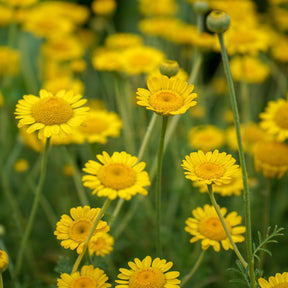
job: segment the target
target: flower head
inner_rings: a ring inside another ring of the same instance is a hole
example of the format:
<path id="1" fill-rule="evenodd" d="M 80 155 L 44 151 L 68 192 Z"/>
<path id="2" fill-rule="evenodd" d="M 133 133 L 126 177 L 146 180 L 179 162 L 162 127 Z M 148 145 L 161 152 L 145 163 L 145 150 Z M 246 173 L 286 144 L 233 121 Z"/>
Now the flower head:
<path id="1" fill-rule="evenodd" d="M 0 250 L 0 273 L 4 272 L 7 267 L 9 262 L 7 253 L 3 250 Z"/>
<path id="2" fill-rule="evenodd" d="M 72 275 L 65 273 L 61 274 L 61 278 L 57 279 L 57 286 L 60 288 L 81 288 L 85 287 L 90 288 L 94 287 L 101 288 L 106 288 L 111 287 L 111 284 L 107 283 L 108 278 L 104 271 L 98 268 L 95 268 L 91 265 L 84 265 L 81 269 L 80 273 L 77 271 L 71 274 Z"/>
<path id="3" fill-rule="evenodd" d="M 0 46 L 0 77 L 6 75 L 8 75 L 13 76 L 17 74 L 19 70 L 20 54 L 20 52 L 18 50 L 12 49 L 8 47 L 4 46 Z"/>
<path id="4" fill-rule="evenodd" d="M 91 208 L 87 205 L 83 207 L 80 206 L 75 208 L 70 209 L 70 213 L 71 217 L 65 214 L 61 216 L 61 220 L 57 222 L 56 227 L 56 231 L 54 231 L 54 235 L 56 235 L 58 240 L 61 240 L 61 246 L 67 249 L 73 250 L 77 248 L 77 253 L 81 253 L 83 249 L 84 242 L 85 242 L 89 234 L 95 220 L 100 211 L 100 208 Z M 100 220 L 93 235 L 99 232 L 109 232 L 109 227 L 105 221 Z"/>
<path id="5" fill-rule="evenodd" d="M 201 239 L 201 246 L 203 250 L 207 250 L 211 245 L 216 252 L 220 251 L 221 244 L 224 250 L 233 249 L 233 248 L 214 207 L 209 205 L 204 205 L 204 208 L 198 207 L 192 211 L 194 218 L 189 217 L 186 221 L 186 225 L 185 230 L 193 236 L 190 240 L 190 243 L 193 243 Z M 227 226 L 234 242 L 237 243 L 242 242 L 246 239 L 242 235 L 246 230 L 244 226 L 237 226 L 242 222 L 242 217 L 235 212 L 230 212 L 226 217 L 227 209 L 223 207 L 219 209 L 225 220 Z"/>
<path id="6" fill-rule="evenodd" d="M 123 151 L 121 152 L 114 152 L 111 158 L 105 150 L 102 155 L 100 154 L 96 156 L 101 163 L 91 160 L 86 163 L 83 169 L 89 175 L 84 175 L 82 179 L 84 186 L 93 190 L 92 193 L 100 197 L 108 197 L 114 200 L 117 196 L 126 200 L 130 200 L 132 196 L 138 194 L 147 195 L 147 191 L 144 187 L 150 185 L 149 175 L 144 169 L 146 164 L 143 162 L 137 163 L 138 159 L 134 156 L 132 156 Z"/>
<path id="7" fill-rule="evenodd" d="M 51 93 L 43 89 L 39 92 L 40 96 L 29 95 L 25 95 L 18 102 L 15 113 L 16 115 L 15 119 L 20 119 L 18 126 L 20 128 L 29 124 L 27 131 L 29 133 L 39 130 L 38 135 L 39 139 L 48 138 L 54 135 L 65 136 L 63 135 L 71 134 L 72 128 L 80 125 L 87 115 L 88 107 L 81 107 L 86 103 L 86 99 L 81 99 L 82 95 L 78 94 L 74 95 L 72 91 L 67 92 L 64 90 L 59 91 L 55 96 Z"/>
<path id="8" fill-rule="evenodd" d="M 186 112 L 189 108 L 195 106 L 197 102 L 193 100 L 197 97 L 197 94 L 192 92 L 194 88 L 194 85 L 188 85 L 187 82 L 175 77 L 169 78 L 163 75 L 161 76 L 152 78 L 147 80 L 148 89 L 138 88 L 137 93 L 137 104 L 155 112 L 158 114 L 167 116 L 172 115 L 182 114 Z"/>
<path id="9" fill-rule="evenodd" d="M 88 244 L 89 255 L 90 254 L 91 255 L 96 254 L 94 255 L 99 256 L 103 257 L 106 255 L 110 254 L 113 249 L 114 242 L 114 238 L 110 235 L 107 233 L 96 233 L 91 239 Z"/>
<path id="10" fill-rule="evenodd" d="M 277 141 L 285 141 L 288 137 L 288 100 L 284 99 L 279 99 L 275 101 L 269 101 L 267 106 L 264 112 L 260 114 L 261 121 L 260 123 L 260 127 L 264 129 L 269 134 L 275 136 Z"/>
<path id="11" fill-rule="evenodd" d="M 164 259 L 156 258 L 152 261 L 152 259 L 150 256 L 146 256 L 142 261 L 136 257 L 133 262 L 131 261 L 127 263 L 131 269 L 120 268 L 119 271 L 121 272 L 118 276 L 119 280 L 114 280 L 121 285 L 116 285 L 116 288 L 145 288 L 149 287 L 158 288 L 178 288 L 181 281 L 177 277 L 181 274 L 176 271 L 171 271 L 167 272 L 173 265 L 172 261 L 168 262 Z"/>
<path id="12" fill-rule="evenodd" d="M 234 164 L 236 161 L 232 156 L 224 152 L 220 153 L 217 149 L 212 152 L 207 152 L 206 155 L 203 151 L 199 150 L 198 152 L 193 152 L 186 156 L 181 166 L 186 170 L 186 178 L 192 181 L 199 181 L 206 184 L 215 184 L 220 185 L 223 183 L 228 183 L 231 181 L 232 177 L 237 175 L 237 169 L 239 166 Z"/>
<path id="13" fill-rule="evenodd" d="M 288 272 L 285 272 L 281 274 L 280 273 L 276 273 L 276 275 L 274 276 L 269 277 L 268 281 L 263 278 L 259 278 L 258 281 L 259 284 L 261 288 L 283 288 L 288 287 Z"/>

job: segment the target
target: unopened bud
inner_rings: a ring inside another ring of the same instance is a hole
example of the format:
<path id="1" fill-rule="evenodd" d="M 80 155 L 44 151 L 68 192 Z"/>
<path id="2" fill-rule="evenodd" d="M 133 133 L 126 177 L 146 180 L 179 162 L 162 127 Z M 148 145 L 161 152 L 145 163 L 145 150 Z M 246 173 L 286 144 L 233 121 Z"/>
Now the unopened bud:
<path id="1" fill-rule="evenodd" d="M 206 25 L 207 23 L 207 28 L 212 32 L 214 32 L 218 34 L 225 32 L 229 27 L 230 23 L 230 17 L 226 12 L 219 10 L 214 10 L 207 16 Z"/>
<path id="2" fill-rule="evenodd" d="M 204 14 L 208 12 L 210 8 L 208 2 L 204 1 L 198 1 L 194 2 L 193 6 L 196 13 L 200 14 Z"/>
<path id="3" fill-rule="evenodd" d="M 176 75 L 177 74 L 179 70 L 179 66 L 177 61 L 169 60 L 164 60 L 160 66 L 159 69 L 161 74 L 164 75 L 168 76 L 169 78 Z"/>

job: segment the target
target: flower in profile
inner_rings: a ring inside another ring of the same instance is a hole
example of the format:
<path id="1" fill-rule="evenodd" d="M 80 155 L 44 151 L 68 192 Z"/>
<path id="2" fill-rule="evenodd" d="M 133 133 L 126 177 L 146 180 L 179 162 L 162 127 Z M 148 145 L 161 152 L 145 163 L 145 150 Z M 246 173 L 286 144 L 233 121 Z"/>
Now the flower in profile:
<path id="1" fill-rule="evenodd" d="M 144 288 L 148 287 L 163 288 L 180 288 L 179 284 L 182 282 L 177 278 L 181 274 L 177 271 L 172 271 L 166 272 L 173 266 L 173 262 L 169 261 L 168 263 L 165 259 L 155 258 L 152 262 L 152 258 L 150 256 L 146 256 L 142 261 L 136 257 L 133 262 L 131 261 L 127 263 L 131 269 L 121 268 L 119 270 L 121 273 L 116 277 L 120 278 L 114 281 L 120 285 L 116 285 L 116 288 Z"/>
<path id="2" fill-rule="evenodd" d="M 100 211 L 100 208 L 91 208 L 87 205 L 83 207 L 79 206 L 75 208 L 70 209 L 70 216 L 65 214 L 61 216 L 60 222 L 59 220 L 56 225 L 56 229 L 53 234 L 56 235 L 58 240 L 61 240 L 61 246 L 67 249 L 75 250 L 77 247 L 77 253 L 79 254 L 82 252 L 84 243 L 86 240 L 89 234 L 94 222 Z M 103 232 L 108 232 L 110 228 L 105 221 L 100 220 L 94 232 L 93 237 L 96 233 Z"/>
<path id="3" fill-rule="evenodd" d="M 119 50 L 123 50 L 130 47 L 142 45 L 143 43 L 143 39 L 140 35 L 136 34 L 128 33 L 117 33 L 109 35 L 105 38 L 105 46 L 109 49 Z"/>
<path id="4" fill-rule="evenodd" d="M 3 250 L 0 250 L 0 273 L 4 272 L 8 265 L 9 261 L 7 253 Z"/>
<path id="5" fill-rule="evenodd" d="M 216 150 L 205 153 L 200 150 L 197 152 L 193 152 L 186 156 L 181 166 L 185 169 L 186 178 L 192 181 L 198 181 L 207 184 L 215 184 L 219 185 L 229 183 L 233 177 L 237 176 L 238 170 L 239 165 L 235 165 L 236 160 L 231 155 L 224 152 L 220 153 Z"/>
<path id="6" fill-rule="evenodd" d="M 149 175 L 144 169 L 146 164 L 143 162 L 137 163 L 138 159 L 123 151 L 121 152 L 114 152 L 111 157 L 105 150 L 103 153 L 96 156 L 99 162 L 91 160 L 88 161 L 83 169 L 89 175 L 84 175 L 82 179 L 84 186 L 93 190 L 92 193 L 100 197 L 107 197 L 113 200 L 117 197 L 123 198 L 126 200 L 130 200 L 132 196 L 138 194 L 147 195 L 147 191 L 144 187 L 150 185 Z"/>
<path id="7" fill-rule="evenodd" d="M 103 15 L 101 16 L 109 15 L 115 11 L 117 6 L 117 2 L 114 0 L 94 0 L 91 5 L 92 11 L 97 15 Z"/>
<path id="8" fill-rule="evenodd" d="M 188 85 L 188 83 L 178 78 L 169 78 L 163 75 L 147 80 L 148 89 L 138 88 L 137 93 L 137 104 L 155 112 L 158 114 L 167 116 L 172 115 L 182 114 L 186 112 L 189 108 L 195 106 L 197 102 L 194 100 L 197 96 L 197 94 L 192 92 L 194 88 L 194 85 Z"/>
<path id="9" fill-rule="evenodd" d="M 18 126 L 20 128 L 28 125 L 27 132 L 30 133 L 39 130 L 38 135 L 39 139 L 48 138 L 53 135 L 64 136 L 72 133 L 72 127 L 76 127 L 80 125 L 87 115 L 88 107 L 81 107 L 86 103 L 86 99 L 81 99 L 82 95 L 78 94 L 74 95 L 73 91 L 60 90 L 56 95 L 54 95 L 46 90 L 42 89 L 39 94 L 41 96 L 28 95 L 24 95 L 22 99 L 19 100 L 16 106 L 16 119 L 20 119 Z"/>
<path id="10" fill-rule="evenodd" d="M 91 239 L 88 244 L 88 250 L 90 255 L 96 254 L 94 255 L 99 256 L 103 257 L 106 255 L 110 254 L 113 249 L 114 241 L 114 239 L 110 234 L 106 233 L 96 233 Z"/>
<path id="11" fill-rule="evenodd" d="M 214 251 L 219 252 L 222 244 L 223 250 L 233 249 L 233 248 L 214 207 L 209 205 L 204 205 L 204 208 L 198 207 L 191 212 L 194 218 L 190 217 L 185 221 L 186 225 L 185 230 L 193 236 L 190 240 L 190 243 L 193 243 L 199 240 L 201 241 L 201 246 L 203 250 L 207 250 L 211 246 L 213 247 Z M 242 235 L 246 230 L 244 226 L 239 226 L 243 218 L 233 211 L 226 215 L 227 211 L 225 207 L 219 209 L 225 220 L 226 224 L 234 242 L 237 243 L 243 242 L 246 239 Z"/>
<path id="12" fill-rule="evenodd" d="M 81 288 L 85 287 L 88 288 L 92 287 L 103 288 L 107 288 L 111 287 L 111 284 L 107 283 L 108 278 L 104 271 L 98 268 L 95 268 L 91 265 L 85 265 L 81 268 L 81 272 L 77 271 L 71 274 L 63 273 L 60 277 L 62 278 L 57 279 L 57 284 L 58 288 Z"/>
<path id="13" fill-rule="evenodd" d="M 264 141 L 260 141 L 256 143 L 253 150 L 254 150 L 253 157 L 254 155 L 254 164 L 256 172 L 262 172 L 265 177 L 272 178 L 276 177 L 281 178 L 288 170 L 288 145 L 283 142 L 278 142 L 271 140 L 266 140 Z"/>
<path id="14" fill-rule="evenodd" d="M 288 287 L 288 272 L 285 272 L 281 274 L 280 273 L 276 273 L 275 276 L 273 276 L 269 277 L 268 281 L 263 278 L 259 278 L 258 281 L 259 284 L 261 288 L 283 288 Z"/>
<path id="15" fill-rule="evenodd" d="M 261 122 L 260 120 L 260 127 L 265 130 L 268 134 L 275 136 L 275 140 L 280 141 L 285 141 L 288 137 L 288 100 L 284 99 L 279 99 L 275 101 L 269 101 L 267 106 L 264 113 L 260 113 Z"/>
<path id="16" fill-rule="evenodd" d="M 188 133 L 188 139 L 189 143 L 192 148 L 197 150 L 201 150 L 204 152 L 208 152 L 208 151 L 221 148 L 225 141 L 225 138 L 224 131 L 213 125 L 204 125 L 202 126 L 197 126 L 191 129 Z"/>

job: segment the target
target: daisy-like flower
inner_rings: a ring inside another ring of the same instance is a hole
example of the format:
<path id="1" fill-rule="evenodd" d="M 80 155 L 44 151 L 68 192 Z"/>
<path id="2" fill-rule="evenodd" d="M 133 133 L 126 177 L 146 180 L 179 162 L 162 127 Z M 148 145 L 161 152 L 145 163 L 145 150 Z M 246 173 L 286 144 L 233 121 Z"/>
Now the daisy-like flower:
<path id="1" fill-rule="evenodd" d="M 275 101 L 269 101 L 267 106 L 264 112 L 260 114 L 261 121 L 260 123 L 260 127 L 264 129 L 268 134 L 275 136 L 277 141 L 285 141 L 288 137 L 288 100 L 284 99 L 279 99 Z"/>
<path id="2" fill-rule="evenodd" d="M 111 287 L 111 284 L 107 283 L 108 278 L 104 271 L 98 268 L 95 268 L 91 265 L 85 265 L 81 268 L 81 272 L 77 271 L 71 274 L 72 275 L 65 273 L 61 274 L 61 278 L 57 279 L 57 286 L 60 288 L 84 288 L 82 287 L 91 288 L 89 287 L 106 288 Z"/>
<path id="3" fill-rule="evenodd" d="M 194 88 L 194 85 L 188 85 L 188 83 L 178 78 L 168 78 L 167 76 L 161 75 L 161 76 L 152 78 L 147 80 L 148 89 L 138 88 L 137 93 L 137 104 L 155 112 L 158 114 L 167 116 L 172 115 L 182 114 L 186 112 L 189 108 L 195 106 L 197 102 L 193 100 L 197 97 L 197 94 L 192 92 Z"/>
<path id="4" fill-rule="evenodd" d="M 4 272 L 7 267 L 9 262 L 7 253 L 3 250 L 0 250 L 0 273 Z"/>
<path id="5" fill-rule="evenodd" d="M 103 257 L 109 254 L 112 252 L 114 243 L 114 238 L 110 235 L 107 233 L 98 233 L 92 237 L 88 244 L 89 255 L 90 254 L 91 255 L 96 254 L 94 255 Z"/>
<path id="6" fill-rule="evenodd" d="M 147 195 L 147 191 L 144 187 L 150 185 L 149 175 L 144 169 L 146 164 L 143 162 L 137 163 L 138 159 L 134 156 L 132 156 L 123 151 L 121 152 L 114 152 L 111 158 L 105 150 L 102 155 L 98 154 L 96 157 L 101 163 L 91 160 L 88 161 L 83 169 L 89 175 L 84 175 L 82 179 L 84 186 L 93 190 L 92 193 L 100 197 L 108 197 L 113 200 L 117 197 L 123 198 L 126 200 L 130 200 L 132 196 L 136 195 L 138 193 L 143 195 Z"/>
<path id="7" fill-rule="evenodd" d="M 259 278 L 258 281 L 259 284 L 261 288 L 283 288 L 288 287 L 288 272 L 285 272 L 281 274 L 280 273 L 276 273 L 276 275 L 274 276 L 269 277 L 268 281 L 263 278 Z"/>
<path id="8" fill-rule="evenodd" d="M 56 227 L 56 231 L 54 231 L 54 235 L 56 235 L 58 240 L 61 240 L 61 246 L 67 249 L 75 250 L 77 247 L 77 253 L 79 254 L 82 252 L 84 243 L 88 236 L 95 220 L 100 211 L 100 208 L 91 208 L 87 205 L 83 207 L 80 206 L 75 208 L 70 209 L 70 213 L 71 217 L 65 214 L 61 216 L 61 220 L 57 222 Z M 94 232 L 93 236 L 99 232 L 108 232 L 110 228 L 105 221 L 100 220 Z"/>
<path id="9" fill-rule="evenodd" d="M 226 184 L 231 181 L 232 177 L 237 176 L 237 170 L 239 166 L 234 164 L 236 161 L 231 155 L 224 152 L 220 153 L 216 150 L 205 153 L 200 150 L 197 152 L 193 152 L 186 156 L 181 166 L 185 169 L 186 178 L 192 181 L 199 181 L 206 184 L 218 184 L 216 185 Z"/>
<path id="10" fill-rule="evenodd" d="M 204 208 L 198 207 L 192 211 L 193 218 L 189 217 L 186 221 L 186 225 L 185 230 L 193 236 L 190 240 L 190 243 L 193 243 L 199 240 L 201 241 L 201 246 L 203 250 L 207 250 L 211 245 L 216 252 L 220 251 L 221 244 L 224 250 L 233 249 L 233 248 L 220 220 L 214 207 L 209 205 L 204 205 Z M 242 218 L 235 212 L 230 212 L 226 217 L 227 209 L 223 206 L 220 210 L 225 220 L 226 224 L 234 242 L 237 243 L 243 242 L 246 239 L 242 235 L 246 230 L 244 226 L 236 226 L 241 224 Z"/>
<path id="11" fill-rule="evenodd" d="M 150 287 L 157 288 L 177 288 L 181 282 L 177 277 L 181 274 L 177 271 L 172 271 L 166 272 L 173 266 L 173 262 L 169 261 L 168 263 L 165 259 L 155 258 L 152 262 L 152 258 L 150 256 L 146 256 L 142 261 L 136 257 L 133 262 L 131 261 L 127 263 L 131 269 L 120 268 L 119 271 L 121 272 L 117 277 L 121 280 L 114 280 L 121 285 L 116 285 L 116 288 L 146 288 Z"/>
<path id="12" fill-rule="evenodd" d="M 81 99 L 82 95 L 78 94 L 74 95 L 73 91 L 69 91 L 61 90 L 55 95 L 43 89 L 39 92 L 40 96 L 28 95 L 24 95 L 22 99 L 19 100 L 16 106 L 16 119 L 20 119 L 18 126 L 20 128 L 29 124 L 27 131 L 29 133 L 39 130 L 38 135 L 39 139 L 48 138 L 54 135 L 64 136 L 72 133 L 72 127 L 76 127 L 80 125 L 87 115 L 88 107 L 81 107 L 86 103 L 87 99 Z"/>

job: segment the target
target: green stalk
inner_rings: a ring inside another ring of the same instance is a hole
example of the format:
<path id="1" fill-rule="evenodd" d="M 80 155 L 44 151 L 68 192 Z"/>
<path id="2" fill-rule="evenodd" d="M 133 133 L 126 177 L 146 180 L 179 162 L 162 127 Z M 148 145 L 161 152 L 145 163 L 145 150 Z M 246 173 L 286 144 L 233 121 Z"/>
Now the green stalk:
<path id="1" fill-rule="evenodd" d="M 38 183 L 37 190 L 35 195 L 33 204 L 30 216 L 29 217 L 28 223 L 23 236 L 18 255 L 15 272 L 15 276 L 18 277 L 22 267 L 24 253 L 34 222 L 36 214 L 39 204 L 46 176 L 47 164 L 48 155 L 50 140 L 50 138 L 47 138 L 46 141 L 43 153 L 41 167 L 41 171 L 40 178 Z"/>
<path id="2" fill-rule="evenodd" d="M 74 264 L 71 274 L 77 271 L 83 257 L 88 247 L 88 244 L 94 233 L 95 229 L 96 229 L 99 222 L 103 216 L 109 206 L 111 202 L 111 199 L 107 198 L 106 199 L 99 213 L 96 218 L 90 231 L 84 243 L 83 249 L 81 254 L 79 254 Z"/>
<path id="3" fill-rule="evenodd" d="M 208 191 L 211 202 L 216 211 L 219 218 L 222 224 L 227 236 L 228 237 L 233 248 L 235 253 L 240 261 L 245 270 L 246 269 L 248 264 L 246 262 L 242 256 L 235 243 L 228 228 L 224 218 L 217 203 L 213 193 L 212 184 L 206 186 L 208 186 Z"/>
<path id="4" fill-rule="evenodd" d="M 0 273 L 0 288 L 4 288 L 3 283 L 2 273 Z"/>
<path id="5" fill-rule="evenodd" d="M 190 280 L 193 276 L 199 267 L 203 260 L 205 252 L 206 252 L 206 250 L 202 250 L 202 251 L 198 258 L 196 262 L 188 274 L 186 275 L 185 276 L 181 282 L 180 288 L 181 287 L 182 287 L 186 285 Z"/>
<path id="6" fill-rule="evenodd" d="M 162 171 L 162 166 L 164 150 L 165 134 L 167 129 L 168 116 L 162 116 L 162 123 L 160 139 L 158 154 L 157 178 L 156 183 L 156 195 L 155 193 L 156 199 L 155 198 L 156 208 L 156 254 L 160 256 L 162 252 L 160 232 L 161 220 L 161 191 Z"/>
<path id="7" fill-rule="evenodd" d="M 221 52 L 224 69 L 227 80 L 231 104 L 234 118 L 234 124 L 236 129 L 237 139 L 239 150 L 240 165 L 241 165 L 243 181 L 244 191 L 243 195 L 244 201 L 244 206 L 246 233 L 246 246 L 248 261 L 249 268 L 249 272 L 252 288 L 256 288 L 256 284 L 254 266 L 254 261 L 252 247 L 252 236 L 251 219 L 250 196 L 248 184 L 248 179 L 244 151 L 241 137 L 240 124 L 238 109 L 235 91 L 231 73 L 227 52 L 225 47 L 223 33 L 218 33 L 218 37 L 221 48 Z"/>

